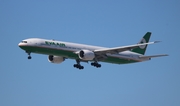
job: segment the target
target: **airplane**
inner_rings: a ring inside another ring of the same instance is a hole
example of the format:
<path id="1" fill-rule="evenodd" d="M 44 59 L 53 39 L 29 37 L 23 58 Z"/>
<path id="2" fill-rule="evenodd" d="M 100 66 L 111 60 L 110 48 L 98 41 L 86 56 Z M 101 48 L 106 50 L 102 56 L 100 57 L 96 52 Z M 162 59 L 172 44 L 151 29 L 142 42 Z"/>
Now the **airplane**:
<path id="1" fill-rule="evenodd" d="M 160 41 L 149 42 L 149 40 L 151 36 L 151 32 L 147 32 L 140 41 L 139 43 L 132 45 L 117 47 L 110 48 L 106 47 L 95 46 L 82 44 L 67 42 L 61 41 L 51 40 L 36 38 L 31 38 L 23 40 L 18 44 L 19 47 L 25 51 L 28 55 L 28 59 L 31 59 L 31 53 L 43 54 L 48 55 L 48 61 L 52 63 L 61 63 L 67 59 L 72 59 L 76 60 L 76 64 L 74 64 L 74 67 L 80 69 L 84 69 L 84 66 L 81 65 L 80 62 L 91 62 L 91 65 L 100 69 L 101 65 L 99 62 L 104 62 L 118 64 L 124 64 L 140 62 L 151 60 L 151 58 L 165 56 L 169 56 L 166 54 L 154 55 L 146 56 L 145 53 L 148 45 L 160 42 Z"/>

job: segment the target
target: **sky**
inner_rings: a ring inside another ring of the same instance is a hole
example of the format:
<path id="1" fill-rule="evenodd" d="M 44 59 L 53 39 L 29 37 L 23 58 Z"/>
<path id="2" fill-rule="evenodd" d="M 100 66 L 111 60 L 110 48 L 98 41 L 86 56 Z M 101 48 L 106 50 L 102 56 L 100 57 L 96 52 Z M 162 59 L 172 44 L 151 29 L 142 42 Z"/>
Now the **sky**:
<path id="1" fill-rule="evenodd" d="M 176 106 L 180 106 L 180 55 L 179 43 L 180 17 L 180 0 L 93 0 L 0 0 L 0 25 L 1 47 L 0 78 L 0 106 L 102 106 Z M 64 41 L 107 47 L 115 47 L 136 44 L 146 32 L 153 32 L 150 41 L 160 40 L 162 42 L 148 46 L 146 53 L 146 55 L 163 54 L 169 54 L 169 56 L 156 58 L 146 62 L 122 65 L 104 63 L 100 62 L 102 67 L 97 69 L 86 63 L 81 64 L 86 68 L 83 70 L 79 70 L 73 67 L 75 60 L 67 59 L 62 64 L 57 64 L 49 63 L 47 59 L 48 55 L 32 54 L 32 60 L 27 60 L 27 54 L 18 47 L 18 43 L 24 39 L 29 38 L 37 38 L 54 39 Z"/>

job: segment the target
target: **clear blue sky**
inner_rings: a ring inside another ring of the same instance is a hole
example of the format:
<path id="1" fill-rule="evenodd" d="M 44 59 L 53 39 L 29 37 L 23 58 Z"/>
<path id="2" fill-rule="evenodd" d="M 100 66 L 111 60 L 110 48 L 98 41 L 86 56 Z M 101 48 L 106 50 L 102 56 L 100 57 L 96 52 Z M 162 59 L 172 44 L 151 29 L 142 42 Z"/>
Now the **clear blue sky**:
<path id="1" fill-rule="evenodd" d="M 1 50 L 0 75 L 0 106 L 180 106 L 180 51 L 179 47 L 180 31 L 180 0 L 134 0 L 76 0 L 41 0 L 0 0 L 0 30 L 1 42 L 0 46 Z M 151 41 L 160 40 L 164 42 L 148 46 L 147 55 L 166 53 L 171 56 L 152 59 L 151 61 L 125 65 L 119 65 L 102 63 L 102 68 L 98 69 L 94 68 L 90 64 L 82 63 L 85 68 L 82 72 L 73 67 L 74 62 L 76 61 L 67 59 L 66 61 L 61 64 L 53 64 L 48 62 L 46 55 L 32 54 L 32 60 L 27 60 L 27 54 L 18 47 L 18 43 L 24 39 L 34 37 L 60 40 L 95 45 L 109 47 L 123 46 L 137 43 L 147 31 L 153 32 L 152 33 Z"/>

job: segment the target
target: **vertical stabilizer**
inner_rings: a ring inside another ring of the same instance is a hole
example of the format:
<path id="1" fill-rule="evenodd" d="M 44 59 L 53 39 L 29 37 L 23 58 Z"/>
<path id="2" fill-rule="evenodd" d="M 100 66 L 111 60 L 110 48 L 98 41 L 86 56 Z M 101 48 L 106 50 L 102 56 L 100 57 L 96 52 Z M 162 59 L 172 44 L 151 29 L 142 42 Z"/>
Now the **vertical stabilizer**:
<path id="1" fill-rule="evenodd" d="M 140 47 L 130 50 L 133 52 L 134 52 L 144 55 L 146 51 L 146 49 L 148 45 L 144 45 L 142 46 L 138 46 Z M 151 36 L 151 32 L 147 32 L 143 37 L 138 44 L 144 43 L 148 43 Z"/>

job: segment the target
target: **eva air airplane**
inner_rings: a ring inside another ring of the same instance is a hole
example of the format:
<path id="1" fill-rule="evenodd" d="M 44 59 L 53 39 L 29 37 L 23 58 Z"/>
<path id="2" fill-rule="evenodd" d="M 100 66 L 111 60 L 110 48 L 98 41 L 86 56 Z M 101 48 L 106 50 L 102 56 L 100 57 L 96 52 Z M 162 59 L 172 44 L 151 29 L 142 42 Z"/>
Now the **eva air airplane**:
<path id="1" fill-rule="evenodd" d="M 147 47 L 147 45 L 152 44 L 159 42 L 160 41 L 150 42 L 149 41 L 151 34 L 150 32 L 147 32 L 138 44 L 131 45 L 111 48 L 95 46 L 82 44 L 66 42 L 62 41 L 50 40 L 35 38 L 26 39 L 19 43 L 18 45 L 21 49 L 25 50 L 28 55 L 28 59 L 31 59 L 31 53 L 35 53 L 48 55 L 48 61 L 52 63 L 60 63 L 64 61 L 66 60 L 64 59 L 74 59 L 76 60 L 76 64 L 74 64 L 74 67 L 80 69 L 84 69 L 84 67 L 79 63 L 82 62 L 91 62 L 91 65 L 98 68 L 102 65 L 98 63 L 100 62 L 104 62 L 118 64 L 126 64 L 130 63 L 141 62 L 149 60 L 154 57 L 167 56 L 166 54 L 156 55 L 146 56 L 144 55 Z"/>

